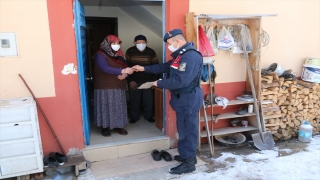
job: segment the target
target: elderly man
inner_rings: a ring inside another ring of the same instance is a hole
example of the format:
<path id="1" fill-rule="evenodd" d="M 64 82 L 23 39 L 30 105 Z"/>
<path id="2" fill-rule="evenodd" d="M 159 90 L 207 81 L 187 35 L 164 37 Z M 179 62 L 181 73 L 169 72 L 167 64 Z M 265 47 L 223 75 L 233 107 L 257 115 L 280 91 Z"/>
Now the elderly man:
<path id="1" fill-rule="evenodd" d="M 158 79 L 158 75 L 142 72 L 138 72 L 126 77 L 129 84 L 129 92 L 130 106 L 131 116 L 130 123 L 134 123 L 140 119 L 140 105 L 142 100 L 144 113 L 144 118 L 150 122 L 155 122 L 153 115 L 153 110 L 154 102 L 153 104 L 154 97 L 154 93 L 152 88 L 146 89 L 137 89 L 137 87 L 146 82 L 152 82 Z M 156 64 L 159 64 L 155 51 L 147 46 L 147 38 L 143 35 L 139 35 L 134 38 L 134 42 L 135 46 L 129 48 L 126 52 L 126 59 L 130 67 L 137 65 L 144 66 Z"/>
<path id="2" fill-rule="evenodd" d="M 195 164 L 197 163 L 196 156 L 199 126 L 198 128 L 198 114 L 203 102 L 203 92 L 200 86 L 200 76 L 203 63 L 201 54 L 195 49 L 191 43 L 187 43 L 180 29 L 174 29 L 174 30 L 167 32 L 164 37 L 164 41 L 168 44 L 168 48 L 172 53 L 172 60 L 162 64 L 142 67 L 143 66 L 135 66 L 132 68 L 136 71 L 144 71 L 148 73 L 153 73 L 157 74 L 166 73 L 170 74 L 166 79 L 154 81 L 153 85 L 162 88 L 170 90 L 171 96 L 170 105 L 176 113 L 177 127 L 179 135 L 178 146 L 178 151 L 180 155 L 173 157 L 176 160 L 182 163 L 168 171 L 172 174 L 179 174 L 191 172 L 195 170 Z"/>

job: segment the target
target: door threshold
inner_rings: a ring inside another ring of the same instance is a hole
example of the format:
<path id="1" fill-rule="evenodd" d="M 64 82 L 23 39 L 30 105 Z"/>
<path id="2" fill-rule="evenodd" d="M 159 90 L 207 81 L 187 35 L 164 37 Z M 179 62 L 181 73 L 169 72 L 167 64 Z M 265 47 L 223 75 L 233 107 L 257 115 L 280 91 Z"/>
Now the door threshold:
<path id="1" fill-rule="evenodd" d="M 164 149 L 169 149 L 170 147 L 170 138 L 167 136 L 156 136 L 158 137 L 154 137 L 139 139 L 123 141 L 109 143 L 93 145 L 86 146 L 84 152 L 85 158 L 91 162 L 97 162 L 112 159 L 124 157 L 141 154 L 146 153 L 151 153 L 152 150 L 157 149 L 163 150 Z"/>
<path id="2" fill-rule="evenodd" d="M 140 143 L 144 142 L 155 141 L 168 139 L 169 141 L 169 137 L 165 136 L 158 136 L 156 137 L 152 137 L 137 139 L 123 141 L 115 142 L 105 143 L 101 144 L 89 145 L 85 146 L 85 150 L 101 148 L 117 146 L 124 145 Z"/>

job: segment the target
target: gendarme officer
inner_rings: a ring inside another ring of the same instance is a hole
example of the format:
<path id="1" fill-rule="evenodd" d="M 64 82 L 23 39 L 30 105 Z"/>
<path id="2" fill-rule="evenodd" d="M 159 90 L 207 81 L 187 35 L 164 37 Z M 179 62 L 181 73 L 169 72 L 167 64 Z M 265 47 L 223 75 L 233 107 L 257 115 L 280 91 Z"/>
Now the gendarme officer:
<path id="1" fill-rule="evenodd" d="M 201 54 L 193 47 L 192 43 L 187 43 L 180 29 L 175 29 L 164 34 L 164 41 L 168 44 L 168 48 L 172 53 L 172 59 L 166 63 L 143 67 L 141 66 L 135 66 L 132 68 L 136 71 L 144 71 L 148 73 L 160 74 L 163 73 L 168 73 L 168 77 L 166 79 L 155 81 L 152 85 L 170 90 L 171 96 L 170 105 L 176 113 L 177 127 L 179 135 L 178 146 L 178 151 L 180 155 L 173 157 L 176 160 L 182 163 L 168 171 L 172 174 L 179 174 L 191 172 L 195 170 L 198 135 L 198 114 L 203 102 L 203 92 L 200 86 L 199 79 L 203 62 Z"/>

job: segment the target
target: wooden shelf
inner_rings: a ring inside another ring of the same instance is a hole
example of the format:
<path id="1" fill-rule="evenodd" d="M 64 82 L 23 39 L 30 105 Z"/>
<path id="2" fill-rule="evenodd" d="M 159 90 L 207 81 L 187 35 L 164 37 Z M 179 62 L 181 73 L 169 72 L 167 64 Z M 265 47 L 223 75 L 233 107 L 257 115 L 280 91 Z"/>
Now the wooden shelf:
<path id="1" fill-rule="evenodd" d="M 232 118 L 243 117 L 254 116 L 257 114 L 253 113 L 247 113 L 243 115 L 238 115 L 234 113 L 221 113 L 221 117 L 220 115 L 219 120 L 222 119 L 227 119 Z M 202 115 L 200 118 L 200 122 L 203 122 L 204 121 L 204 117 Z M 206 116 L 208 117 L 208 121 L 212 120 L 211 119 L 211 115 L 209 114 Z"/>
<path id="2" fill-rule="evenodd" d="M 255 103 L 253 101 L 249 101 L 237 100 L 231 100 L 228 102 L 228 106 L 233 105 L 249 104 Z M 216 104 L 213 104 L 214 107 L 218 107 L 220 105 Z M 211 105 L 206 106 L 209 107 L 211 107 Z"/>
<path id="3" fill-rule="evenodd" d="M 211 136 L 215 136 L 220 135 L 230 134 L 239 132 L 243 132 L 248 131 L 256 130 L 258 129 L 252 126 L 247 126 L 249 127 L 230 127 L 215 129 L 213 131 L 213 135 L 211 133 L 211 129 L 210 131 L 210 132 L 209 132 Z M 205 130 L 201 131 L 201 137 L 207 137 L 207 134 Z"/>

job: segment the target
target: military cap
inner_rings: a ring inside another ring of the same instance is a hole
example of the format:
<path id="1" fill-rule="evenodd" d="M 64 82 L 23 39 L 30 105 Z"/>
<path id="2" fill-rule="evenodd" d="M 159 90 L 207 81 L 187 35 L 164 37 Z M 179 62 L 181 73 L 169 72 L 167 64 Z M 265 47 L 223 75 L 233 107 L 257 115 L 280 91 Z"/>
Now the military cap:
<path id="1" fill-rule="evenodd" d="M 165 34 L 163 38 L 165 43 L 166 41 L 167 43 L 167 40 L 179 34 L 183 34 L 182 30 L 180 29 L 174 29 L 170 31 Z"/>

